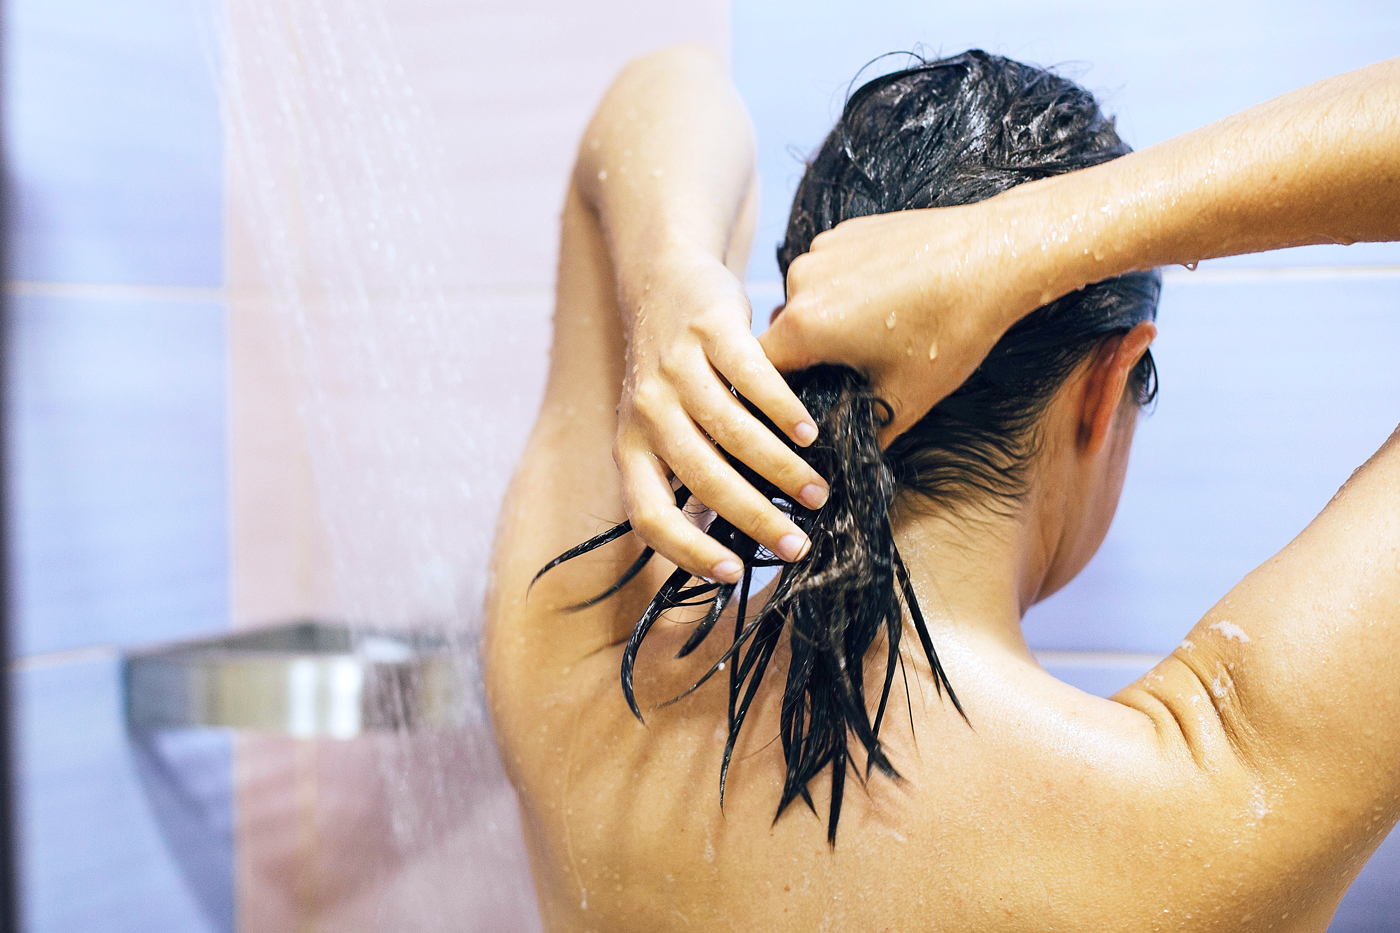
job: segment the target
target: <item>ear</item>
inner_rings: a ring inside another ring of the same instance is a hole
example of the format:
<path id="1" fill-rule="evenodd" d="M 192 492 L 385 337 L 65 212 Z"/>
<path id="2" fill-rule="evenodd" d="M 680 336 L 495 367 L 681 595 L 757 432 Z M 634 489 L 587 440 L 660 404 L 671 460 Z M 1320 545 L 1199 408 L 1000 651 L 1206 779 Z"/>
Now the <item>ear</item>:
<path id="1" fill-rule="evenodd" d="M 1097 454 L 1107 441 L 1115 418 L 1119 410 L 1129 375 L 1155 338 L 1158 330 L 1153 322 L 1144 322 L 1135 326 L 1129 333 L 1105 341 L 1091 362 L 1086 382 L 1078 437 L 1079 443 L 1086 453 Z"/>

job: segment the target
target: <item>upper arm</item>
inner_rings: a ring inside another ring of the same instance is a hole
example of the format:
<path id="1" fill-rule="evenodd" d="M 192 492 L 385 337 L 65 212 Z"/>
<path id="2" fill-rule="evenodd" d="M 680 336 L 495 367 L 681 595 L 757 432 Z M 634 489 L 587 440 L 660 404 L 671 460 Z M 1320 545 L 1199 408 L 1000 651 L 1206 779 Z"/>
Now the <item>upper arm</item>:
<path id="1" fill-rule="evenodd" d="M 605 590 L 638 557 L 643 545 L 630 535 L 555 568 L 531 587 L 535 573 L 556 556 L 626 518 L 620 477 L 612 456 L 624 373 L 626 349 L 613 266 L 599 219 L 572 184 L 563 211 L 552 350 L 547 384 L 541 408 L 504 503 L 497 534 L 487 615 L 487 677 L 493 691 L 509 682 L 518 687 L 545 682 L 597 649 L 623 640 L 673 565 L 658 556 L 628 587 L 599 605 L 571 614 L 560 609 Z M 751 185 L 730 237 L 726 265 L 741 276 L 756 217 L 757 189 Z"/>
<path id="2" fill-rule="evenodd" d="M 1279 811 L 1299 821 L 1292 842 L 1301 852 L 1308 844 L 1353 852 L 1379 840 L 1400 816 L 1400 434 L 1399 430 L 1365 465 L 1356 471 L 1327 507 L 1290 545 L 1243 580 L 1196 625 L 1172 656 L 1218 723 L 1211 734 L 1224 739 L 1236 755 L 1277 798 Z"/>
<path id="3" fill-rule="evenodd" d="M 612 267 L 597 218 L 571 184 L 563 213 L 551 358 L 543 403 L 506 496 L 498 528 L 487 614 L 487 685 L 493 689 L 542 675 L 616 639 L 617 621 L 647 577 L 615 598 L 588 610 L 566 615 L 559 609 L 604 590 L 642 550 L 631 535 L 555 569 L 531 589 L 531 579 L 549 560 L 625 518 L 620 480 L 611 455 L 623 376 L 625 346 Z"/>

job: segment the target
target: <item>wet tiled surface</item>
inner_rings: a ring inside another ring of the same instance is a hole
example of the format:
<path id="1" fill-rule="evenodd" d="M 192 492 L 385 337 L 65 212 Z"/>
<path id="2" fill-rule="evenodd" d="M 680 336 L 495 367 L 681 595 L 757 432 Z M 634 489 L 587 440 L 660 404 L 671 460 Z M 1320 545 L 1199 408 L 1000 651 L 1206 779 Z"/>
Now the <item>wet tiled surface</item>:
<path id="1" fill-rule="evenodd" d="M 146 299 L 105 300 L 20 296 L 12 299 L 12 490 L 15 522 L 16 654 L 30 655 L 96 644 L 139 644 L 226 629 L 228 575 L 224 318 L 222 305 Z"/>
<path id="2" fill-rule="evenodd" d="M 24 929 L 33 933 L 232 933 L 234 926 L 230 738 L 215 730 L 128 736 L 124 723 L 119 659 L 113 655 L 18 672 L 14 680 L 17 705 L 22 903 Z"/>
<path id="3" fill-rule="evenodd" d="M 214 933 L 234 928 L 229 739 L 210 733 L 127 736 L 116 648 L 228 628 L 226 347 L 223 304 L 223 141 L 206 7 L 188 0 L 17 0 L 4 6 L 4 95 L 11 325 L 9 375 L 10 506 L 15 604 L 13 650 L 24 657 L 15 676 L 23 927 L 36 933 L 75 933 L 90 930 Z"/>
<path id="4" fill-rule="evenodd" d="M 4 7 L 5 142 L 13 209 L 10 219 L 10 277 L 29 281 L 211 286 L 222 284 L 223 167 L 220 116 L 215 91 L 212 37 L 201 23 L 202 4 L 185 0 L 13 0 Z"/>

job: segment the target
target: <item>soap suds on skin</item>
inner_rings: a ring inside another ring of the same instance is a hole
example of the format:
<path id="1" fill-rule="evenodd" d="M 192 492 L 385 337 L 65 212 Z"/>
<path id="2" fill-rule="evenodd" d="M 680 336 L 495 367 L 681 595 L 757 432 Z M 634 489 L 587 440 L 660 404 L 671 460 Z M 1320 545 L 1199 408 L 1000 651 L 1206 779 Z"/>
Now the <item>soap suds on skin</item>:
<path id="1" fill-rule="evenodd" d="M 1250 639 L 1243 629 L 1231 622 L 1224 620 L 1211 624 L 1208 629 L 1218 631 L 1227 639 L 1236 639 L 1243 643 L 1249 643 Z"/>

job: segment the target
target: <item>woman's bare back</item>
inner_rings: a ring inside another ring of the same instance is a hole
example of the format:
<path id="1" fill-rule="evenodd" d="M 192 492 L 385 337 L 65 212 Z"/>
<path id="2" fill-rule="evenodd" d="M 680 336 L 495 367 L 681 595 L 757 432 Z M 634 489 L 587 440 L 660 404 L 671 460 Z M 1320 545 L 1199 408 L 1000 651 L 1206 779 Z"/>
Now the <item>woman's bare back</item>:
<path id="1" fill-rule="evenodd" d="M 718 783 L 729 714 L 725 685 L 716 681 L 669 706 L 724 650 L 712 641 L 683 661 L 672 660 L 690 628 L 675 620 L 658 623 L 637 664 L 637 693 L 647 724 L 632 718 L 618 685 L 621 644 L 671 566 L 658 561 L 613 599 L 573 614 L 562 608 L 605 588 L 643 547 L 627 538 L 529 583 L 546 561 L 633 510 L 613 461 L 620 398 L 632 390 L 613 259 L 599 216 L 575 184 L 565 206 L 550 388 L 501 517 L 484 655 L 493 716 L 504 761 L 516 788 L 546 928 L 560 931 L 697 930 L 1323 930 L 1348 884 L 1400 815 L 1400 436 L 1392 437 L 1292 544 L 1236 586 L 1159 666 L 1109 701 L 1085 695 L 1040 671 L 1022 643 L 976 612 L 929 613 L 933 639 L 970 722 L 941 700 L 918 653 L 903 652 L 908 691 L 897 677 L 881 739 L 902 779 L 871 775 L 864 789 L 850 781 L 835 846 L 827 843 L 826 822 L 797 803 L 774 822 L 785 773 L 777 744 L 784 661 L 779 654 L 748 715 L 720 809 Z M 1057 180 L 1045 203 L 1092 204 L 1101 193 L 1152 188 L 1152 180 L 1173 175 L 1149 151 Z M 900 542 L 921 598 L 940 606 L 949 552 L 928 561 Z M 1213 152 L 1213 136 L 1163 155 L 1178 175 Z M 968 221 L 998 223 L 994 198 Z M 811 783 L 813 803 L 824 810 L 828 778 Z M 1398 213 L 1382 205 L 1369 215 L 1377 225 Z M 735 231 L 730 252 L 746 253 L 746 234 Z M 1015 216 L 1035 213 L 1018 200 Z"/>

